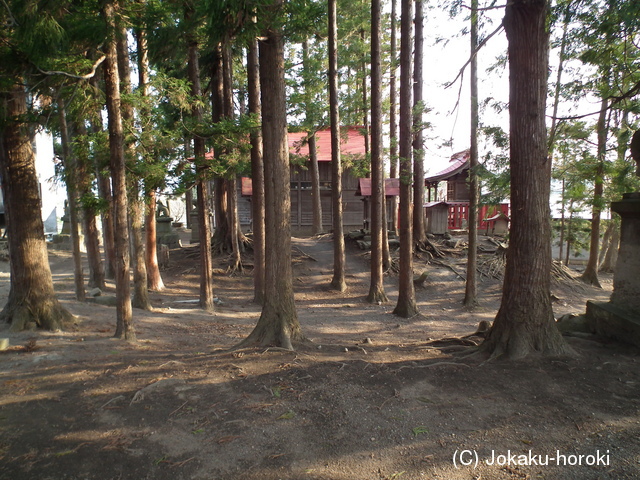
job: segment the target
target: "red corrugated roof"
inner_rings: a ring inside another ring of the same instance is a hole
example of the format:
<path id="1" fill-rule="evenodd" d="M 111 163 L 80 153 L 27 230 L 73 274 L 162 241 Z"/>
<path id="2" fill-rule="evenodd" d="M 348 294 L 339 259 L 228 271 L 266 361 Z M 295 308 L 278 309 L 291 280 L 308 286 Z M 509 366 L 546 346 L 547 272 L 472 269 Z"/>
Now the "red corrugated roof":
<path id="1" fill-rule="evenodd" d="M 352 154 L 363 155 L 366 153 L 365 148 L 365 138 L 361 133 L 361 129 L 358 127 L 341 127 L 341 155 Z M 318 162 L 331 162 L 331 133 L 329 128 L 316 132 L 316 139 Z M 306 140 L 307 132 L 290 132 L 288 135 L 288 141 L 290 149 L 290 153 L 307 156 L 309 155 L 309 148 Z"/>
<path id="2" fill-rule="evenodd" d="M 399 178 L 385 178 L 385 196 L 399 196 Z M 358 187 L 355 193 L 356 196 L 364 196 L 368 197 L 371 196 L 371 178 L 360 178 L 359 181 Z"/>

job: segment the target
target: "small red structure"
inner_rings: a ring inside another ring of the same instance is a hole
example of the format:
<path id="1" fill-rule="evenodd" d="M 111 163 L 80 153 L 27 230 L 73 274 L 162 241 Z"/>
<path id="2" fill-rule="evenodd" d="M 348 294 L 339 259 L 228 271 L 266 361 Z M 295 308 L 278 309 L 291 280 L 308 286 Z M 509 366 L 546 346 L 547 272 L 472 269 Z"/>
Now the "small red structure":
<path id="1" fill-rule="evenodd" d="M 466 150 L 452 155 L 449 166 L 445 169 L 432 176 L 425 178 L 425 185 L 427 192 L 427 202 L 424 206 L 427 221 L 426 228 L 428 233 L 443 234 L 452 230 L 464 230 L 468 229 L 470 192 L 468 183 L 470 150 Z M 483 205 L 478 208 L 478 229 L 487 233 L 505 233 L 509 229 L 505 224 L 509 217 L 509 203 L 504 203 L 497 205 Z M 438 199 L 438 188 L 441 181 L 447 181 L 446 198 Z"/>

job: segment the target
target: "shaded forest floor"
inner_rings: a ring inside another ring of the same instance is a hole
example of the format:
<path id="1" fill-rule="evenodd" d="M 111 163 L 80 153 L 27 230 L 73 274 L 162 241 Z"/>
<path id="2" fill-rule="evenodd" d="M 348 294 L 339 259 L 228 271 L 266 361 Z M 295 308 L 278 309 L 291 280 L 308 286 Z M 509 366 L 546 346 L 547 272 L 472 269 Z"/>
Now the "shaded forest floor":
<path id="1" fill-rule="evenodd" d="M 487 362 L 464 345 L 460 338 L 474 333 L 480 320 L 492 320 L 499 305 L 501 284 L 495 279 L 483 278 L 479 285 L 481 306 L 472 313 L 462 308 L 464 256 L 447 256 L 447 265 L 427 265 L 425 259 L 416 259 L 416 272 L 429 271 L 428 281 L 416 291 L 421 316 L 407 320 L 394 317 L 397 277 L 385 278 L 390 304 L 370 305 L 363 301 L 369 287 L 366 255 L 349 244 L 347 294 L 328 291 L 332 267 L 330 238 L 295 240 L 294 283 L 299 320 L 314 345 L 295 353 L 274 349 L 225 351 L 250 333 L 261 311 L 253 302 L 251 274 L 215 274 L 215 292 L 222 302 L 213 316 L 197 309 L 198 271 L 194 248 L 171 250 L 171 266 L 162 273 L 167 290 L 152 294 L 153 312 L 134 310 L 137 344 L 114 340 L 115 307 L 74 302 L 71 258 L 66 252 L 50 252 L 56 290 L 65 306 L 79 318 L 75 329 L 59 333 L 27 332 L 13 334 L 1 325 L 0 337 L 9 337 L 12 347 L 0 353 L 0 479 L 194 479 L 291 480 L 536 479 L 640 479 L 640 357 L 638 349 L 587 336 L 566 338 L 578 355 L 574 358 L 531 358 L 521 362 Z M 603 291 L 566 281 L 553 286 L 555 316 L 584 312 L 586 299 L 609 299 L 612 278 L 603 275 Z M 0 261 L 0 301 L 4 304 L 9 288 L 8 263 Z M 518 465 L 524 460 L 545 463 L 549 465 Z M 490 465 L 493 456 L 507 455 Z M 216 259 L 222 269 L 226 259 Z"/>

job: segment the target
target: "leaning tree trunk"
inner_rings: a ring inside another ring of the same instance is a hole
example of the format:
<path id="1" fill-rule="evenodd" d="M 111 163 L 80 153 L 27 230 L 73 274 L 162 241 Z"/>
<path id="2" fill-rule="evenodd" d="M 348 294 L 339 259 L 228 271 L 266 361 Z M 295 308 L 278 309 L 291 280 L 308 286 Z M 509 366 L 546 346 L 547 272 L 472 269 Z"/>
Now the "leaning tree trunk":
<path id="1" fill-rule="evenodd" d="M 38 180 L 35 168 L 35 156 L 31 146 L 30 125 L 27 124 L 27 103 L 26 92 L 22 85 L 17 85 L 8 92 L 0 94 L 2 118 L 2 128 L 0 132 L 0 170 L 3 180 L 4 198 L 10 257 L 11 286 L 8 300 L 0 315 L 0 320 L 9 322 L 13 331 L 25 330 L 34 324 L 39 328 L 50 330 L 60 330 L 73 320 L 73 316 L 59 303 L 55 295 L 42 222 Z"/>
<path id="2" fill-rule="evenodd" d="M 412 27 L 411 0 L 402 0 L 401 26 L 400 79 L 400 119 L 399 142 L 400 170 L 400 239 L 399 294 L 394 314 L 404 318 L 410 318 L 418 313 L 415 297 L 415 291 L 413 281 L 413 251 L 412 218 L 411 182 L 412 176 L 412 123 L 411 86 L 412 82 L 411 73 L 411 47 Z"/>
<path id="3" fill-rule="evenodd" d="M 116 337 L 131 341 L 135 341 L 135 331 L 133 326 L 130 279 L 130 261 L 127 188 L 124 143 L 124 135 L 121 112 L 120 81 L 117 61 L 115 8 L 113 2 L 107 2 L 103 8 L 103 14 L 110 32 L 110 36 L 106 46 L 106 55 L 104 75 L 105 79 L 106 101 L 108 117 L 109 139 L 111 160 L 110 164 L 113 188 L 116 266 L 115 273 L 117 318 Z"/>
<path id="4" fill-rule="evenodd" d="M 493 357 L 521 358 L 533 352 L 548 354 L 566 354 L 571 350 L 564 342 L 555 324 L 550 296 L 551 233 L 549 200 L 550 192 L 551 164 L 548 154 L 546 138 L 545 103 L 547 96 L 548 42 L 546 0 L 515 0 L 506 7 L 504 22 L 507 35 L 510 70 L 510 164 L 512 216 L 509 247 L 507 253 L 502 302 L 492 327 L 482 348 Z"/>
<path id="5" fill-rule="evenodd" d="M 293 343 L 305 340 L 300 327 L 294 301 L 291 259 L 290 186 L 289 154 L 287 136 L 286 101 L 284 67 L 284 40 L 281 32 L 270 31 L 260 45 L 260 70 L 262 110 L 262 128 L 264 152 L 266 213 L 265 218 L 266 250 L 266 293 L 261 315 L 252 333 L 240 345 L 273 345 L 293 350 Z"/>
<path id="6" fill-rule="evenodd" d="M 331 139 L 331 168 L 332 190 L 331 194 L 332 210 L 333 242 L 333 251 L 334 259 L 332 280 L 330 285 L 332 289 L 342 292 L 346 290 L 345 276 L 346 272 L 346 265 L 345 244 L 343 230 L 342 181 L 342 165 L 340 145 L 340 118 L 339 113 L 337 61 L 337 11 L 336 0 L 329 0 L 328 10 L 329 50 L 329 77 L 328 81 L 329 91 Z"/>

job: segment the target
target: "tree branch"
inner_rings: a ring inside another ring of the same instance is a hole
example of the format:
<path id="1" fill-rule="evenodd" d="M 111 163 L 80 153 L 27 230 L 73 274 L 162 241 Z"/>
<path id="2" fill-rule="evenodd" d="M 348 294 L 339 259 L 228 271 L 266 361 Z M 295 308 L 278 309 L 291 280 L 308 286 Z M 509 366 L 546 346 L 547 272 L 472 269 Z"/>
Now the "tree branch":
<path id="1" fill-rule="evenodd" d="M 490 34 L 481 42 L 478 45 L 472 53 L 469 58 L 461 68 L 459 72 L 453 81 L 449 83 L 445 86 L 445 89 L 450 87 L 457 82 L 457 80 L 461 78 L 466 68 L 471 62 L 471 61 L 477 54 L 480 50 L 482 48 L 486 45 L 489 40 L 503 29 L 503 23 L 499 23 L 501 24 Z"/>
<path id="2" fill-rule="evenodd" d="M 61 71 L 45 71 L 40 68 L 36 66 L 39 72 L 45 75 L 61 75 L 70 78 L 82 80 L 86 80 L 92 78 L 96 73 L 97 69 L 102 62 L 106 59 L 105 55 L 101 56 L 94 64 L 92 68 L 91 72 L 85 75 L 76 75 Z"/>

